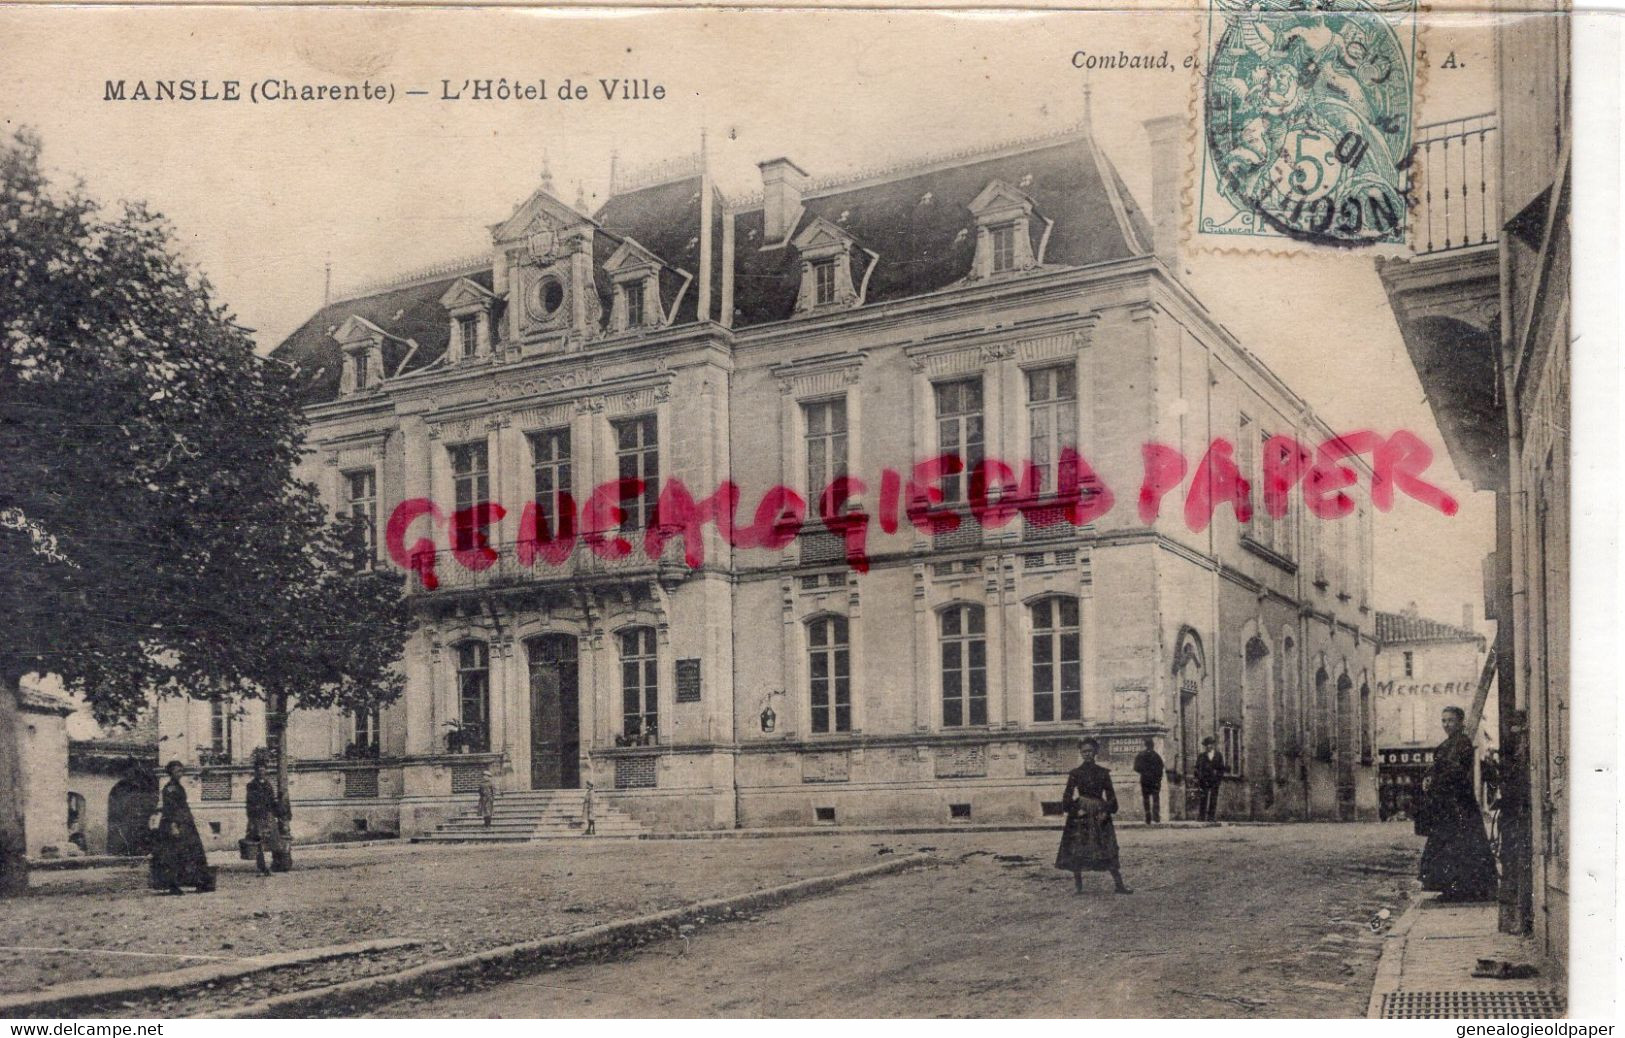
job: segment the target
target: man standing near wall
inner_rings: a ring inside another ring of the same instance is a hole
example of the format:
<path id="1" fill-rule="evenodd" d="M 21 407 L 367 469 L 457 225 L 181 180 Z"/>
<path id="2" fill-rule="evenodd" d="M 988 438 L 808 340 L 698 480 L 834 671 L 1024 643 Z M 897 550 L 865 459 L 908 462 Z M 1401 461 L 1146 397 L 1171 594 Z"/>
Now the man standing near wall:
<path id="1" fill-rule="evenodd" d="M 1160 822 L 1160 792 L 1166 764 L 1154 748 L 1155 740 L 1149 736 L 1144 739 L 1144 748 L 1135 758 L 1132 765 L 1140 779 L 1144 817 L 1147 825 Z"/>
<path id="2" fill-rule="evenodd" d="M 1198 757 L 1195 768 L 1195 776 L 1199 794 L 1199 821 L 1216 823 L 1216 811 L 1221 780 L 1227 769 L 1226 763 L 1217 748 L 1215 737 L 1209 736 L 1203 739 L 1203 751 Z"/>

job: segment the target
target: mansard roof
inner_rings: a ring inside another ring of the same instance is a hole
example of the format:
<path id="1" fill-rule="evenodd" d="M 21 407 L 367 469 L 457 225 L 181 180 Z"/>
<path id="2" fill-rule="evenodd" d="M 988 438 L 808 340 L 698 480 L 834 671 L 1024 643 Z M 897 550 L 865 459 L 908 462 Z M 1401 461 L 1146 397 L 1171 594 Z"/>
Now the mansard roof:
<path id="1" fill-rule="evenodd" d="M 489 292 L 493 281 L 488 260 L 485 267 L 387 289 L 360 298 L 336 301 L 323 307 L 273 351 L 271 356 L 298 367 L 297 382 L 303 404 L 328 402 L 338 398 L 343 355 L 333 333 L 351 317 L 358 317 L 384 330 L 391 338 L 384 340 L 384 370 L 388 376 L 419 369 L 444 355 L 449 337 L 450 323 L 440 300 L 465 276 Z M 405 343 L 416 342 L 416 350 Z"/>
<path id="2" fill-rule="evenodd" d="M 1081 266 L 1126 258 L 1149 251 L 1152 229 L 1112 166 L 1086 133 L 1080 132 L 978 157 L 971 156 L 804 196 L 801 226 L 818 217 L 829 221 L 880 254 L 866 297 L 866 305 L 937 291 L 960 283 L 971 271 L 975 248 L 975 221 L 969 206 L 997 179 L 1031 197 L 1040 214 L 1056 221 L 1044 255 L 1046 266 Z M 735 326 L 787 319 L 794 311 L 799 273 L 794 249 L 762 249 L 763 212 L 759 207 L 736 214 Z M 1039 221 L 1033 221 L 1034 254 L 1044 228 Z"/>
<path id="3" fill-rule="evenodd" d="M 1113 167 L 1084 130 L 984 152 L 967 154 L 807 192 L 791 241 L 820 219 L 878 255 L 867 289 L 865 306 L 953 288 L 972 272 L 977 225 L 971 207 L 996 181 L 1031 201 L 1042 220 L 1028 221 L 1034 256 L 1047 229 L 1050 236 L 1042 255 L 1046 267 L 1086 266 L 1150 252 L 1151 227 Z M 664 263 L 659 276 L 662 313 L 676 305 L 671 324 L 721 319 L 724 221 L 734 220 L 732 268 L 735 328 L 783 320 L 793 316 L 801 277 L 796 248 L 763 249 L 761 205 L 732 212 L 712 187 L 710 312 L 698 314 L 703 177 L 697 173 L 614 193 L 599 211 L 580 221 L 593 226 L 595 284 L 607 313 L 613 290 L 606 264 L 629 238 Z M 444 356 L 450 331 L 442 299 L 464 277 L 489 292 L 493 283 L 490 262 L 482 258 L 367 295 L 327 304 L 274 350 L 272 356 L 298 366 L 302 399 L 306 404 L 337 400 L 343 358 L 331 333 L 353 315 L 385 331 L 385 370 L 388 377 L 421 369 Z M 532 195 L 499 229 L 559 203 L 550 196 Z M 854 257 L 854 278 L 869 268 L 868 254 Z"/>

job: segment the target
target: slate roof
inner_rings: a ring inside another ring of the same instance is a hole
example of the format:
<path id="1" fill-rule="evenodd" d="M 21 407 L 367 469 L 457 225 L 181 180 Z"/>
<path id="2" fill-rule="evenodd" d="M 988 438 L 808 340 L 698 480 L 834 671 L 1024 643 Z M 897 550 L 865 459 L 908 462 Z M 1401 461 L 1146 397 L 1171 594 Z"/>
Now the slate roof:
<path id="1" fill-rule="evenodd" d="M 488 290 L 492 289 L 492 273 L 489 263 L 480 268 L 390 289 L 361 298 L 336 301 L 322 308 L 271 353 L 273 357 L 298 366 L 302 402 L 308 404 L 334 400 L 338 395 L 343 354 L 332 334 L 351 314 L 366 319 L 401 341 L 386 341 L 384 362 L 387 377 L 419 369 L 443 356 L 449 339 L 450 320 L 438 301 L 461 278 L 466 276 Z M 404 340 L 416 341 L 417 348 L 414 352 Z"/>
<path id="2" fill-rule="evenodd" d="M 1376 641 L 1383 645 L 1416 642 L 1453 642 L 1466 641 L 1483 642 L 1483 637 L 1476 632 L 1411 614 L 1377 611 L 1376 616 Z"/>
<path id="3" fill-rule="evenodd" d="M 816 216 L 825 218 L 880 255 L 867 291 L 866 305 L 937 291 L 959 282 L 970 270 L 974 254 L 975 221 L 967 206 L 993 179 L 1000 179 L 1033 198 L 1039 217 L 1056 221 L 1044 257 L 1045 266 L 1081 266 L 1130 257 L 1150 249 L 1151 227 L 1110 163 L 1086 134 L 1078 134 L 983 158 L 970 157 L 943 168 L 932 168 L 875 183 L 863 183 L 806 197 L 800 227 Z M 735 326 L 743 326 L 790 317 L 796 299 L 798 275 L 794 249 L 762 249 L 763 212 L 757 208 L 736 215 Z M 1035 255 L 1044 226 L 1042 218 L 1029 223 Z M 1119 219 L 1114 203 L 1124 206 L 1124 219 Z M 854 265 L 855 282 L 863 269 Z"/>
<path id="4" fill-rule="evenodd" d="M 1038 218 L 1029 224 L 1035 256 L 1048 219 L 1055 221 L 1043 259 L 1046 267 L 1086 266 L 1147 253 L 1152 243 L 1151 226 L 1110 163 L 1084 131 L 962 157 L 808 193 L 796 231 L 819 215 L 842 229 L 856 241 L 852 270 L 855 287 L 871 262 L 866 248 L 878 254 L 864 304 L 870 305 L 942 290 L 961 282 L 971 270 L 976 223 L 967 206 L 995 178 L 1033 198 Z M 325 305 L 271 353 L 296 367 L 304 404 L 333 401 L 338 395 L 343 354 L 331 334 L 351 315 L 363 317 L 396 338 L 386 345 L 386 377 L 418 370 L 442 357 L 448 344 L 449 322 L 438 301 L 459 277 L 468 277 L 489 290 L 493 286 L 488 262 Z M 595 280 L 605 314 L 610 310 L 611 283 L 601 266 L 628 236 L 672 267 L 699 277 L 701 195 L 704 180 L 696 175 L 616 193 L 594 216 L 601 229 L 594 237 Z M 730 213 L 720 193 L 713 196 L 711 320 L 720 319 L 724 219 L 734 219 L 734 325 L 739 328 L 790 318 L 800 284 L 794 248 L 763 250 L 761 206 Z M 663 312 L 683 292 L 674 324 L 697 321 L 698 286 L 668 268 L 660 276 Z"/>

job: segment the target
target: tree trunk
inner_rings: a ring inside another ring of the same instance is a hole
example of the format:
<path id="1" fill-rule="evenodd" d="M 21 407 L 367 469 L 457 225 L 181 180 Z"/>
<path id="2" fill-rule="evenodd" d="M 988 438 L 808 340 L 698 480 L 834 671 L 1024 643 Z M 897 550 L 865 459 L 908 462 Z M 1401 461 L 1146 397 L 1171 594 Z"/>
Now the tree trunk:
<path id="1" fill-rule="evenodd" d="M 26 846 L 21 736 L 24 728 L 21 717 L 20 684 L 14 677 L 0 678 L 0 897 L 21 895 L 27 891 L 29 882 Z"/>
<path id="2" fill-rule="evenodd" d="M 268 740 L 276 749 L 276 781 L 278 802 L 283 808 L 283 814 L 289 814 L 289 772 L 290 766 L 287 739 L 287 697 L 285 693 L 273 693 L 268 702 L 267 721 Z M 287 818 L 280 818 L 278 824 L 282 838 L 272 855 L 272 871 L 290 871 L 292 866 L 291 842 L 291 823 Z"/>

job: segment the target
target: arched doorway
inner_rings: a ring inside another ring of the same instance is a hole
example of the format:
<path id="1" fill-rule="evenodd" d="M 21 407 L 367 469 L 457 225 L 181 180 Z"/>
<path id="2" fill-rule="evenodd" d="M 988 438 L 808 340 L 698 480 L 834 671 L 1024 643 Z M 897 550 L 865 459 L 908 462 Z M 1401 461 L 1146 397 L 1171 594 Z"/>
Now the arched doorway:
<path id="1" fill-rule="evenodd" d="M 1245 645 L 1243 675 L 1244 692 L 1241 705 L 1241 730 L 1234 760 L 1230 762 L 1232 773 L 1243 778 L 1248 777 L 1244 770 L 1249 753 L 1260 754 L 1258 773 L 1268 776 L 1273 768 L 1273 747 L 1274 739 L 1269 714 L 1274 711 L 1274 691 L 1272 687 L 1269 647 L 1261 637 L 1254 635 Z M 1254 720 L 1247 717 L 1248 704 L 1262 706 L 1264 715 Z"/>
<path id="2" fill-rule="evenodd" d="M 577 788 L 580 784 L 580 740 L 577 638 L 562 634 L 548 634 L 526 641 L 530 681 L 531 789 Z"/>
<path id="3" fill-rule="evenodd" d="M 150 851 L 147 819 L 158 806 L 158 790 L 155 778 L 139 771 L 133 770 L 112 786 L 108 799 L 107 838 L 107 854 L 121 856 L 142 856 Z"/>
<path id="4" fill-rule="evenodd" d="M 1338 815 L 1341 820 L 1352 820 L 1355 812 L 1355 765 L 1359 748 L 1352 679 L 1345 673 L 1339 677 L 1336 687 L 1336 766 Z"/>

